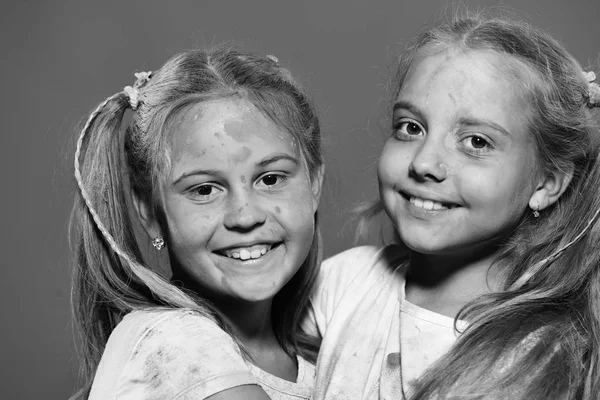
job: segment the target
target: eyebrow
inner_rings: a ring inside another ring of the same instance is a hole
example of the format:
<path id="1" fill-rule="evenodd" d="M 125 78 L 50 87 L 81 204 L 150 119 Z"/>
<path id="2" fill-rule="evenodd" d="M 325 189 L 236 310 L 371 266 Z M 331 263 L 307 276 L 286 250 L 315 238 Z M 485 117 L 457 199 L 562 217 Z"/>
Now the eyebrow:
<path id="1" fill-rule="evenodd" d="M 420 119 L 424 119 L 424 116 L 420 109 L 416 106 L 409 102 L 401 100 L 396 102 L 393 107 L 393 113 L 400 109 L 403 109 L 408 111 L 416 116 Z"/>
<path id="2" fill-rule="evenodd" d="M 268 157 L 262 160 L 258 163 L 258 166 L 263 167 L 281 160 L 287 160 L 297 165 L 301 164 L 300 163 L 298 159 L 294 157 L 284 153 L 280 153 Z"/>
<path id="3" fill-rule="evenodd" d="M 458 122 L 460 125 L 472 127 L 477 126 L 486 126 L 497 131 L 503 135 L 510 136 L 510 133 L 504 128 L 500 125 L 492 121 L 484 119 L 480 119 L 471 117 L 463 117 L 465 118 L 460 118 Z"/>
<path id="4" fill-rule="evenodd" d="M 176 179 L 173 181 L 172 185 L 176 185 L 181 181 L 191 176 L 200 175 L 216 175 L 219 173 L 217 170 L 207 169 L 196 169 L 185 172 Z"/>
<path id="5" fill-rule="evenodd" d="M 287 154 L 282 153 L 276 154 L 263 159 L 257 165 L 260 167 L 264 167 L 281 160 L 286 160 L 290 161 L 296 165 L 299 165 L 300 163 L 298 159 Z M 218 175 L 221 173 L 217 170 L 211 169 L 196 169 L 185 172 L 173 181 L 172 185 L 177 185 L 181 181 L 191 176 L 200 175 Z"/>

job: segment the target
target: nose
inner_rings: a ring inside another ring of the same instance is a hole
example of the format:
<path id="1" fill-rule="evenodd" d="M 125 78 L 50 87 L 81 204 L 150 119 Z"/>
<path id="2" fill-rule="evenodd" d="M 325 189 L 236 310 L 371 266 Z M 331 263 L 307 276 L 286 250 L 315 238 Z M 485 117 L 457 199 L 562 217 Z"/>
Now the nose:
<path id="1" fill-rule="evenodd" d="M 446 179 L 448 171 L 445 163 L 443 162 L 445 150 L 444 145 L 440 141 L 432 140 L 430 136 L 421 142 L 409 166 L 409 175 L 419 181 L 429 181 L 440 182 Z"/>
<path id="2" fill-rule="evenodd" d="M 262 209 L 258 200 L 245 190 L 240 190 L 239 193 L 232 193 L 231 199 L 230 199 L 224 220 L 224 224 L 227 229 L 246 231 L 254 228 L 265 223 L 267 216 L 263 209 Z"/>

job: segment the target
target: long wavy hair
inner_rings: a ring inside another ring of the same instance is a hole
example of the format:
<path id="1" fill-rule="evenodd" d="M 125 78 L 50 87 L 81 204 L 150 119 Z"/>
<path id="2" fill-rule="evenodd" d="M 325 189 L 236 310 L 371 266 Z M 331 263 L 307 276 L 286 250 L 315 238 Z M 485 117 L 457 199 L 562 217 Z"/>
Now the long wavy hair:
<path id="1" fill-rule="evenodd" d="M 193 104 L 211 99 L 239 96 L 252 103 L 270 120 L 293 135 L 307 164 L 311 179 L 315 179 L 322 164 L 321 135 L 317 114 L 307 93 L 272 56 L 262 57 L 221 48 L 209 51 L 188 51 L 175 56 L 148 79 L 142 78 L 137 80 L 137 103 L 129 122 L 125 116 L 133 98 L 123 91 L 109 97 L 92 112 L 79 138 L 75 159 L 75 174 L 80 190 L 76 193 L 70 225 L 74 262 L 72 289 L 72 305 L 75 323 L 81 334 L 81 375 L 84 381 L 83 387 L 73 398 L 86 398 L 109 335 L 125 314 L 135 309 L 168 308 L 182 308 L 191 309 L 214 320 L 227 332 L 232 332 L 201 293 L 194 293 L 178 287 L 144 261 L 138 241 L 149 239 L 136 237 L 134 225 L 137 215 L 131 212 L 131 194 L 135 194 L 149 203 L 164 226 L 165 222 L 159 195 L 160 185 L 170 167 L 169 127 L 172 120 Z M 315 233 L 309 254 L 297 273 L 273 299 L 272 316 L 275 335 L 286 352 L 293 356 L 298 354 L 315 363 L 320 341 L 302 331 L 300 324 L 307 310 L 308 297 L 314 282 L 321 257 L 321 241 L 315 213 Z M 249 357 L 239 341 L 241 352 Z"/>
<path id="2" fill-rule="evenodd" d="M 469 325 L 449 352 L 428 369 L 419 381 L 411 399 L 596 399 L 600 394 L 600 225 L 597 218 L 600 208 L 600 143 L 598 86 L 591 85 L 580 64 L 552 37 L 527 23 L 504 15 L 495 16 L 479 12 L 459 16 L 418 33 L 397 61 L 392 87 L 394 100 L 398 96 L 411 65 L 432 46 L 468 52 L 481 51 L 494 52 L 504 58 L 514 68 L 521 68 L 518 81 L 530 100 L 533 111 L 528 129 L 535 138 L 538 162 L 547 172 L 574 171 L 573 177 L 564 193 L 554 205 L 544 209 L 540 218 L 533 218 L 529 209 L 523 210 L 521 221 L 507 240 L 499 257 L 492 267 L 504 272 L 503 290 L 476 299 L 463 308 L 456 318 L 469 320 Z"/>

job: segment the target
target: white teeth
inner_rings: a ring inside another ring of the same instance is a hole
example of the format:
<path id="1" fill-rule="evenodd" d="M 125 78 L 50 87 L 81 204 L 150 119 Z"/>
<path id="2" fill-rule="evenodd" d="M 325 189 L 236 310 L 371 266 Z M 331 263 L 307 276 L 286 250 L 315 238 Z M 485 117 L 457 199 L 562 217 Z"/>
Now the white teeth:
<path id="1" fill-rule="evenodd" d="M 410 199 L 410 203 L 419 208 L 422 208 L 426 210 L 437 210 L 448 209 L 448 207 L 444 206 L 442 203 L 431 200 L 418 198 L 411 195 Z"/>
<path id="2" fill-rule="evenodd" d="M 230 258 L 245 260 L 252 259 L 257 259 L 268 252 L 271 248 L 271 245 L 259 245 L 257 246 L 253 246 L 250 248 L 240 248 L 233 250 L 225 250 L 221 253 Z"/>
<path id="3" fill-rule="evenodd" d="M 250 252 L 248 250 L 244 249 L 243 249 L 241 250 L 240 251 L 240 257 L 242 260 L 246 260 L 250 258 Z"/>
<path id="4" fill-rule="evenodd" d="M 260 250 L 258 249 L 250 252 L 250 256 L 252 259 L 256 259 L 260 257 L 262 255 Z"/>

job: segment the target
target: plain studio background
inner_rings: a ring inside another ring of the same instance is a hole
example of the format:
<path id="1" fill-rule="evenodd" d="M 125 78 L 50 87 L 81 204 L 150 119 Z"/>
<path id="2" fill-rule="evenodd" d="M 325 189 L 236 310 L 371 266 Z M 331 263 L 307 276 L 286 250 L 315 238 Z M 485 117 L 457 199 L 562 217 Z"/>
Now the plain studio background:
<path id="1" fill-rule="evenodd" d="M 353 224 L 342 229 L 355 202 L 375 199 L 377 192 L 374 166 L 390 125 L 383 112 L 388 96 L 384 84 L 391 62 L 407 38 L 447 6 L 454 7 L 448 0 L 426 1 L 378 0 L 292 1 L 273 0 L 131 1 L 16 1 L 3 3 L 0 43 L 4 56 L 0 68 L 2 80 L 1 205 L 2 215 L 0 301 L 1 313 L 0 397 L 4 399 L 65 399 L 76 387 L 77 365 L 69 307 L 70 273 L 67 226 L 74 184 L 72 161 L 76 128 L 85 115 L 106 97 L 134 83 L 133 71 L 158 69 L 167 58 L 184 49 L 229 41 L 239 44 L 242 49 L 276 55 L 311 92 L 319 110 L 324 134 L 328 177 L 320 214 L 327 256 L 352 246 Z M 596 0 L 511 0 L 499 6 L 518 9 L 538 25 L 551 31 L 585 65 L 597 61 L 600 50 L 600 2 Z M 491 0 L 466 4 L 491 6 L 499 4 Z"/>

